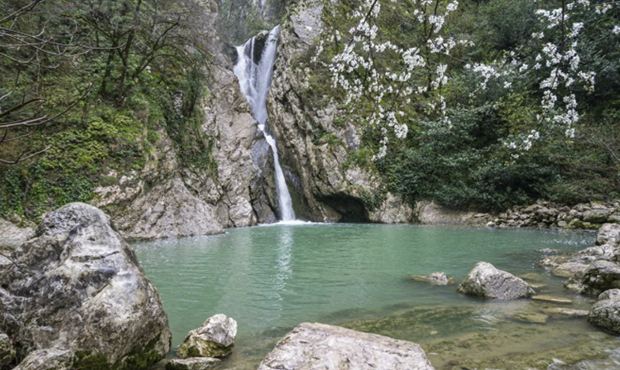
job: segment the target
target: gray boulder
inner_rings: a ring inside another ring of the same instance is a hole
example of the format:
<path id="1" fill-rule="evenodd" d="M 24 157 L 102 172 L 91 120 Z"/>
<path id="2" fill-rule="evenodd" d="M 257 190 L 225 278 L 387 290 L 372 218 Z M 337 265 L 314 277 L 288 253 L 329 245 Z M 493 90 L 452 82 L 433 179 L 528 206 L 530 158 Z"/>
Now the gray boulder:
<path id="1" fill-rule="evenodd" d="M 399 369 L 418 370 L 434 370 L 421 347 L 417 344 L 374 334 L 364 333 L 339 327 L 315 323 L 302 323 L 284 337 L 259 365 L 258 370 L 272 370 L 317 369 L 327 370 L 356 369 L 362 370 L 369 369 L 395 370 Z"/>
<path id="2" fill-rule="evenodd" d="M 73 203 L 47 214 L 38 228 L 35 237 L 18 248 L 10 258 L 14 264 L 0 269 L 0 329 L 5 331 L 18 349 L 18 369 L 59 369 L 92 368 L 143 369 L 162 359 L 169 350 L 171 336 L 158 293 L 144 275 L 131 249 L 111 226 L 108 217 L 97 208 L 82 203 Z"/>
<path id="3" fill-rule="evenodd" d="M 620 334 L 620 289 L 613 289 L 604 292 L 599 296 L 599 300 L 592 307 L 588 316 L 588 321 L 592 324 L 612 334 Z"/>
<path id="4" fill-rule="evenodd" d="M 620 224 L 616 223 L 608 223 L 601 226 L 598 232 L 597 237 L 597 244 L 602 245 L 606 244 L 610 244 L 617 247 L 620 243 Z"/>
<path id="5" fill-rule="evenodd" d="M 176 354 L 181 358 L 198 357 L 215 357 L 219 358 L 227 356 L 231 353 L 234 342 L 237 332 L 237 322 L 233 319 L 223 314 L 217 314 L 207 319 L 200 328 L 190 331 L 184 341 L 179 347 Z"/>
<path id="6" fill-rule="evenodd" d="M 13 361 L 16 355 L 15 350 L 11 341 L 7 334 L 3 333 L 0 333 L 0 368 L 5 368 L 9 366 Z"/>
<path id="7" fill-rule="evenodd" d="M 169 361 L 166 365 L 166 370 L 205 370 L 213 368 L 217 366 L 221 361 L 218 359 L 207 357 L 191 357 L 193 358 L 181 359 L 173 359 Z"/>
<path id="8" fill-rule="evenodd" d="M 0 250 L 5 249 L 14 249 L 18 247 L 33 236 L 34 236 L 34 229 L 29 227 L 22 228 L 10 222 L 0 218 L 0 235 L 2 236 L 0 239 Z"/>
<path id="9" fill-rule="evenodd" d="M 584 287 L 583 293 L 596 295 L 609 289 L 620 288 L 620 266 L 613 262 L 603 260 L 599 260 L 592 263 L 583 276 L 581 283 Z"/>
<path id="10" fill-rule="evenodd" d="M 500 270 L 496 268 L 491 264 L 486 262 L 478 262 L 459 286 L 458 291 L 467 295 L 491 299 L 507 300 L 530 297 L 535 292 L 525 281 L 505 271 Z"/>

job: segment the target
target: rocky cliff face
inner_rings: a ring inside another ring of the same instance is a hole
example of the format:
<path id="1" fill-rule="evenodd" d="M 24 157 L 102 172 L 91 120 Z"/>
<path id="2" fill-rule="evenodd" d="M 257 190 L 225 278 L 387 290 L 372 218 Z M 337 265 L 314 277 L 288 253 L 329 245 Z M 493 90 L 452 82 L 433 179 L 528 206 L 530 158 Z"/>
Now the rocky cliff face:
<path id="1" fill-rule="evenodd" d="M 378 177 L 362 167 L 350 163 L 349 154 L 359 148 L 359 134 L 351 123 L 335 123 L 338 112 L 334 105 L 314 106 L 305 94 L 308 89 L 306 79 L 307 71 L 301 62 L 310 58 L 323 29 L 322 17 L 323 1 L 313 0 L 297 4 L 289 10 L 287 19 L 283 23 L 270 100 L 270 126 L 277 138 L 289 185 L 293 193 L 297 213 L 307 218 L 322 221 L 366 221 L 395 223 L 413 221 L 413 210 L 395 196 L 381 192 L 382 185 Z M 333 140 L 317 140 L 318 136 Z"/>
<path id="2" fill-rule="evenodd" d="M 274 182 L 273 165 L 269 147 L 256 125 L 232 71 L 236 58 L 235 50 L 228 42 L 230 35 L 220 35 L 216 30 L 222 30 L 222 9 L 231 4 L 206 0 L 202 3 L 210 21 L 201 29 L 213 58 L 206 68 L 208 93 L 201 103 L 204 119 L 200 134 L 211 143 L 209 157 L 213 163 L 207 170 L 184 166 L 170 138 L 163 131 L 143 170 L 124 174 L 110 174 L 120 180 L 115 184 L 97 188 L 94 204 L 110 212 L 116 227 L 126 237 L 132 239 L 148 239 L 221 233 L 225 228 L 248 226 L 276 221 L 277 202 Z M 323 10 L 322 1 L 315 0 L 292 6 L 284 23 L 271 94 L 269 128 L 276 136 L 286 177 L 293 194 L 297 213 L 303 218 L 318 221 L 349 221 L 408 222 L 413 219 L 413 210 L 392 194 L 376 194 L 381 184 L 377 178 L 363 168 L 347 165 L 348 153 L 359 145 L 358 134 L 352 125 L 342 127 L 333 123 L 337 112 L 333 106 L 315 107 L 304 99 L 304 71 L 298 62 L 312 47 L 322 30 L 321 15 Z M 339 138 L 340 145 L 332 145 L 316 142 L 317 131 Z M 266 7 L 283 7 L 285 2 L 265 3 Z M 276 13 L 266 10 L 265 21 Z"/>

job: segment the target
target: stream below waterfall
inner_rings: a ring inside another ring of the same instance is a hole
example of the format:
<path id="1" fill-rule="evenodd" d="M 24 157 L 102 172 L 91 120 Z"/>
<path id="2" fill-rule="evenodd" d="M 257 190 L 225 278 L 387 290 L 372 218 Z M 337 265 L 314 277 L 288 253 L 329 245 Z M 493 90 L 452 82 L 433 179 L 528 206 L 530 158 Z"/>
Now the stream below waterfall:
<path id="1" fill-rule="evenodd" d="M 239 331 L 233 354 L 221 364 L 224 369 L 253 369 L 280 338 L 301 321 L 314 321 L 339 325 L 421 343 L 436 369 L 486 368 L 507 369 L 572 369 L 561 364 L 585 360 L 574 369 L 620 369 L 620 341 L 589 326 L 583 318 L 548 317 L 545 324 L 538 322 L 540 311 L 548 308 L 549 304 L 527 300 L 499 303 L 472 299 L 458 294 L 455 286 L 432 286 L 408 279 L 409 275 L 443 271 L 460 281 L 477 261 L 486 261 L 515 274 L 527 274 L 539 284 L 542 293 L 565 296 L 574 302 L 566 307 L 587 309 L 591 302 L 586 298 L 570 294 L 562 288 L 562 280 L 551 276 L 536 265 L 543 247 L 571 251 L 593 244 L 594 234 L 585 232 L 538 230 L 500 230 L 439 226 L 342 224 L 314 224 L 275 225 L 229 230 L 225 235 L 143 243 L 133 245 L 147 275 L 158 288 L 169 317 L 175 347 L 181 342 L 188 331 L 199 326 L 208 316 L 223 312 L 239 321 Z"/>

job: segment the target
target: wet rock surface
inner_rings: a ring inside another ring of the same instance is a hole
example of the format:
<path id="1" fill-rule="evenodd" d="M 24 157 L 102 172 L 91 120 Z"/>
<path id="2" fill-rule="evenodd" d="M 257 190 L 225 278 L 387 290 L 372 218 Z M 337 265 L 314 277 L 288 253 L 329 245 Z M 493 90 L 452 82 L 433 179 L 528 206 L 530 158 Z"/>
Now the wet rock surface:
<path id="1" fill-rule="evenodd" d="M 180 358 L 201 357 L 213 357 L 220 358 L 228 356 L 231 352 L 237 332 L 237 322 L 233 319 L 222 314 L 218 314 L 209 318 L 203 323 L 202 327 L 190 331 L 185 339 L 178 349 L 177 354 Z"/>
<path id="2" fill-rule="evenodd" d="M 461 293 L 472 296 L 489 299 L 508 300 L 530 297 L 534 292 L 532 288 L 524 280 L 504 271 L 495 268 L 492 264 L 484 262 L 479 262 L 469 273 L 465 279 L 459 286 L 458 291 Z"/>
<path id="3" fill-rule="evenodd" d="M 427 275 L 412 275 L 410 278 L 411 280 L 421 282 L 425 282 L 434 285 L 443 286 L 455 283 L 454 282 L 454 279 L 443 272 L 434 272 Z"/>
<path id="4" fill-rule="evenodd" d="M 16 249 L 10 258 L 13 263 L 0 269 L 0 327 L 9 337 L 16 349 L 16 369 L 112 368 L 119 369 L 140 369 L 145 368 L 163 358 L 170 348 L 170 335 L 167 318 L 163 310 L 158 293 L 144 275 L 128 245 L 111 226 L 108 217 L 97 208 L 82 203 L 73 203 L 47 214 L 38 228 L 34 237 Z"/>
<path id="5" fill-rule="evenodd" d="M 414 343 L 373 334 L 364 333 L 339 327 L 315 323 L 303 323 L 298 326 L 277 344 L 274 350 L 266 356 L 259 366 L 258 370 L 318 369 L 333 370 L 346 368 L 353 369 L 370 369 L 379 368 L 387 370 L 392 369 L 434 370 L 421 347 Z"/>
<path id="6" fill-rule="evenodd" d="M 617 335 L 620 334 L 620 289 L 613 289 L 604 292 L 598 296 L 598 300 L 593 306 L 588 316 L 588 321 L 592 324 L 603 329 L 607 332 Z"/>

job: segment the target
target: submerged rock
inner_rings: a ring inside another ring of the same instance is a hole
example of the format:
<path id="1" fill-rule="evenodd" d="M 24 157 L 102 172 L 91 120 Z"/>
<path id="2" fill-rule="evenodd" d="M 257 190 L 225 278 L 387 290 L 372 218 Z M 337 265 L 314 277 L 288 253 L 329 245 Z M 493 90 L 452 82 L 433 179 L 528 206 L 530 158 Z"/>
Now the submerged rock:
<path id="1" fill-rule="evenodd" d="M 166 365 L 166 370 L 204 370 L 213 368 L 218 365 L 221 361 L 219 359 L 207 357 L 191 357 L 193 358 L 179 359 L 173 359 L 169 361 Z"/>
<path id="2" fill-rule="evenodd" d="M 599 299 L 593 306 L 588 316 L 588 321 L 592 324 L 612 334 L 620 334 L 620 289 L 613 289 L 602 293 L 599 297 Z"/>
<path id="3" fill-rule="evenodd" d="M 588 316 L 589 312 L 590 311 L 577 309 L 562 307 L 549 307 L 544 309 L 543 307 L 542 312 L 550 316 L 557 317 L 565 317 L 569 318 L 584 317 Z"/>
<path id="4" fill-rule="evenodd" d="M 572 304 L 572 300 L 563 297 L 541 294 L 542 295 L 537 295 L 531 296 L 532 300 L 551 303 L 564 304 Z"/>
<path id="5" fill-rule="evenodd" d="M 179 347 L 177 351 L 177 355 L 182 358 L 197 357 L 217 357 L 219 358 L 227 356 L 232 352 L 232 349 L 237 332 L 237 322 L 223 314 L 217 314 L 207 319 L 200 328 L 190 331 L 184 341 Z"/>
<path id="6" fill-rule="evenodd" d="M 379 335 L 364 333 L 339 327 L 315 323 L 303 323 L 296 327 L 279 342 L 274 349 L 260 364 L 258 370 L 271 370 L 316 369 L 330 370 L 349 369 L 378 369 L 387 370 L 394 369 L 429 370 L 434 369 L 420 346 L 414 343 L 395 339 Z"/>
<path id="7" fill-rule="evenodd" d="M 444 286 L 454 283 L 454 278 L 450 277 L 443 272 L 434 272 L 428 275 L 412 275 L 411 278 L 412 280 L 420 282 L 426 282 L 432 285 Z"/>
<path id="8" fill-rule="evenodd" d="M 8 335 L 19 350 L 17 369 L 84 369 L 88 368 L 143 369 L 162 359 L 169 350 L 171 336 L 168 327 L 168 322 L 156 290 L 145 277 L 128 245 L 110 225 L 108 217 L 97 208 L 82 203 L 73 203 L 47 214 L 38 228 L 35 237 L 17 249 L 10 258 L 14 263 L 11 268 L 0 270 L 0 326 Z"/>
<path id="9" fill-rule="evenodd" d="M 515 276 L 505 271 L 500 270 L 496 268 L 491 264 L 486 262 L 478 262 L 465 279 L 460 285 L 458 291 L 467 295 L 491 299 L 507 300 L 530 297 L 535 291 L 522 279 Z"/>

